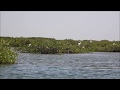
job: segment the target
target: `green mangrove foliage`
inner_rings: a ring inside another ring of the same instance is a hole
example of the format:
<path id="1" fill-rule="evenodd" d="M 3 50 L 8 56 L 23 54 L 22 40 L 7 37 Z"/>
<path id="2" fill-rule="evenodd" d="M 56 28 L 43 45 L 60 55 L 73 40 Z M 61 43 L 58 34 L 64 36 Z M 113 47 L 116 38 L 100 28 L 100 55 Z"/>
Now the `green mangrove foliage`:
<path id="1" fill-rule="evenodd" d="M 6 46 L 13 47 L 17 50 L 17 51 L 27 53 L 35 53 L 48 54 L 65 53 L 76 53 L 93 52 L 120 52 L 120 41 L 113 41 L 103 40 L 99 41 L 93 40 L 75 40 L 69 39 L 61 40 L 57 40 L 53 38 L 49 38 L 35 37 L 26 38 L 24 37 L 17 38 L 9 37 L 0 37 L 3 39 L 7 42 L 8 42 L 8 45 Z"/>
<path id="2" fill-rule="evenodd" d="M 11 64 L 15 63 L 17 54 L 10 49 L 11 48 L 7 46 L 10 44 L 5 41 L 6 40 L 0 39 L 0 64 Z"/>

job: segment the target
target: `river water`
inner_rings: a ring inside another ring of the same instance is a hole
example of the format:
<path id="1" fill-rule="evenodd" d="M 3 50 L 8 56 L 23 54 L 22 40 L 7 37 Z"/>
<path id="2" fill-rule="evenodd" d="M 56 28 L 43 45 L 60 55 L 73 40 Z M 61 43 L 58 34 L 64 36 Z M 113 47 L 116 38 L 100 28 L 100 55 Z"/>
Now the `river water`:
<path id="1" fill-rule="evenodd" d="M 16 63 L 17 64 L 0 65 L 0 79 L 120 79 L 120 53 L 102 52 L 96 52 L 92 53 L 76 54 L 60 54 L 62 55 L 54 54 L 41 54 L 23 53 L 18 53 L 18 59 Z"/>

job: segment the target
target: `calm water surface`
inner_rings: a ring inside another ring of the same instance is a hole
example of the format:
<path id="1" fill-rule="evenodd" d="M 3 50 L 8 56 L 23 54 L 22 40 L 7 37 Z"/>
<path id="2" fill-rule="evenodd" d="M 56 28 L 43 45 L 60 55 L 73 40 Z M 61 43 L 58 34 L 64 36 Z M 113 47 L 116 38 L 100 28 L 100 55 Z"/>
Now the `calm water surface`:
<path id="1" fill-rule="evenodd" d="M 96 52 L 92 53 L 76 54 L 63 54 L 59 55 L 55 54 L 39 54 L 23 53 L 19 53 L 18 59 L 16 64 L 8 65 L 0 65 L 0 79 L 120 79 L 120 53 L 102 52 Z"/>

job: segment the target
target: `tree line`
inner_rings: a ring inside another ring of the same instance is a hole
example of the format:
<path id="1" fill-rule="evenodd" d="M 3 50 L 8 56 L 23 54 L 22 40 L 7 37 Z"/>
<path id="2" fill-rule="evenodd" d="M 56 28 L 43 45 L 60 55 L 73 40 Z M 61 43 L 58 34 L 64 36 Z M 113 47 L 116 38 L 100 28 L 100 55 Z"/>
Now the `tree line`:
<path id="1" fill-rule="evenodd" d="M 11 63 L 15 63 L 17 55 L 17 53 L 15 51 L 23 53 L 35 53 L 46 54 L 50 54 L 67 53 L 78 53 L 95 52 L 120 52 L 120 41 L 113 41 L 103 40 L 99 41 L 93 40 L 77 40 L 67 39 L 61 40 L 57 40 L 53 38 L 34 37 L 28 37 L 30 38 L 22 37 L 15 37 L 17 38 L 11 37 L 0 37 L 0 64 Z M 14 51 L 10 49 L 13 48 L 14 48 Z"/>

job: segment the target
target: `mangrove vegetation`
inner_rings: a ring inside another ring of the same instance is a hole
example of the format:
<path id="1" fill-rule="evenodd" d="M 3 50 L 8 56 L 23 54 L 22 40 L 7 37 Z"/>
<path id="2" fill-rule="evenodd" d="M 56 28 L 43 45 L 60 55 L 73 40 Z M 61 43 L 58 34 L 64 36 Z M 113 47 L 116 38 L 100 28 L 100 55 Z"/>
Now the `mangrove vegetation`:
<path id="1" fill-rule="evenodd" d="M 103 40 L 99 41 L 93 40 L 75 40 L 69 39 L 61 40 L 57 40 L 53 38 L 34 37 L 28 37 L 30 38 L 22 37 L 0 37 L 0 64 L 8 64 L 15 63 L 17 55 L 16 51 L 17 52 L 24 53 L 32 53 L 49 54 L 54 54 L 71 53 L 77 53 L 100 52 L 120 52 L 120 41 L 113 41 Z"/>
<path id="2" fill-rule="evenodd" d="M 93 52 L 120 52 L 120 41 L 113 41 L 103 40 L 99 41 L 93 40 L 75 40 L 69 39 L 61 40 L 57 40 L 53 38 L 49 38 L 35 37 L 28 37 L 30 38 L 20 37 L 16 38 L 10 37 L 0 37 L 2 39 L 7 42 L 7 45 L 6 46 L 10 47 L 14 47 L 15 49 L 16 50 L 20 52 L 29 53 L 35 53 L 48 54 L 65 53 L 76 53 Z"/>
<path id="3" fill-rule="evenodd" d="M 8 44 L 5 40 L 1 39 L 0 40 L 0 64 L 11 64 L 15 63 L 15 62 L 17 58 L 17 53 L 15 53 L 15 52 L 11 50 L 11 48 L 7 46 Z"/>

